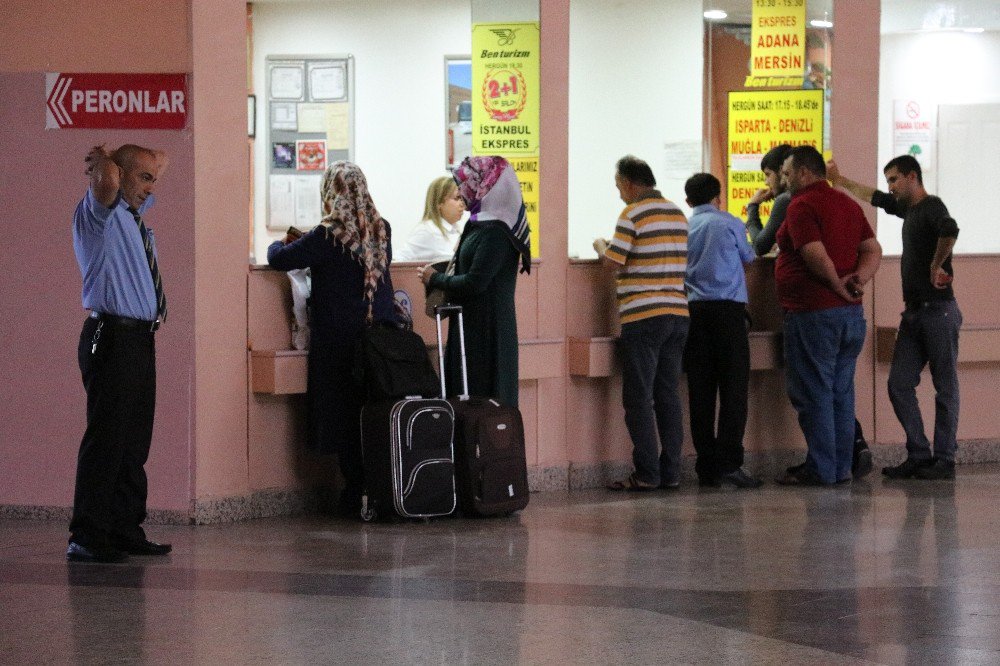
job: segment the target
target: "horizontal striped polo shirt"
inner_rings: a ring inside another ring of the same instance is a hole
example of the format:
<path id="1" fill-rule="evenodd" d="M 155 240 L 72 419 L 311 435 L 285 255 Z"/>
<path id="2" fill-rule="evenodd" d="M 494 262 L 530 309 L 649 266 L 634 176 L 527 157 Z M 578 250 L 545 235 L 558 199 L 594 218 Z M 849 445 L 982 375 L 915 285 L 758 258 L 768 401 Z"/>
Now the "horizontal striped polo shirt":
<path id="1" fill-rule="evenodd" d="M 658 190 L 649 190 L 642 198 L 626 207 L 618 220 L 614 237 L 604 256 L 623 266 L 617 277 L 617 295 L 621 323 L 625 324 L 660 315 L 689 316 L 684 282 L 687 259 L 687 219 L 676 205 L 663 197 Z"/>

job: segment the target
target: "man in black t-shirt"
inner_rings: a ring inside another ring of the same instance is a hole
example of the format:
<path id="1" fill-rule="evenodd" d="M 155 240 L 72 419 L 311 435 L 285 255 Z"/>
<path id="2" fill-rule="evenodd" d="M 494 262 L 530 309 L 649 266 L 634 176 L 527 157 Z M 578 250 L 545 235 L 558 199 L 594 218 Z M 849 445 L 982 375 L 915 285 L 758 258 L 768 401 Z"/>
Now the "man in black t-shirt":
<path id="1" fill-rule="evenodd" d="M 883 474 L 890 478 L 953 479 L 959 409 L 959 391 L 957 371 L 958 340 L 962 317 L 952 290 L 953 273 L 951 255 L 959 230 L 941 199 L 927 193 L 923 185 L 921 167 L 912 155 L 902 155 L 889 161 L 884 169 L 889 192 L 882 192 L 842 177 L 834 161 L 828 164 L 828 176 L 833 183 L 893 215 L 903 218 L 901 269 L 905 308 L 898 331 L 888 383 L 889 395 L 896 414 L 906 433 L 907 459 L 898 466 L 883 468 Z M 936 396 L 936 406 L 933 451 L 925 433 L 916 393 L 924 365 L 929 365 Z"/>

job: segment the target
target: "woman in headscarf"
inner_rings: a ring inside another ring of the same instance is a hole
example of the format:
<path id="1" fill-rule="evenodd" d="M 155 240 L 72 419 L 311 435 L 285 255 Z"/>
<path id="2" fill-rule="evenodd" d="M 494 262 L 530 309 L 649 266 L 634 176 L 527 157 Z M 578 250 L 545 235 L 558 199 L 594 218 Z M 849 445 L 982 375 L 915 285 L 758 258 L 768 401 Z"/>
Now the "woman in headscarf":
<path id="1" fill-rule="evenodd" d="M 321 193 L 325 215 L 318 226 L 297 240 L 288 237 L 268 247 L 268 262 L 271 267 L 284 271 L 307 267 L 311 269 L 311 343 L 308 360 L 308 445 L 315 451 L 326 454 L 337 453 L 346 485 L 341 498 L 341 509 L 350 513 L 359 508 L 363 479 L 360 443 L 360 416 L 363 392 L 352 375 L 355 346 L 361 333 L 370 322 L 398 322 L 388 266 L 391 261 L 391 229 L 374 206 L 364 175 L 358 165 L 339 160 L 329 166 L 322 180 Z"/>
<path id="2" fill-rule="evenodd" d="M 421 280 L 428 287 L 445 289 L 449 302 L 463 306 L 470 396 L 493 397 L 506 406 L 518 407 L 518 341 L 515 310 L 515 287 L 519 262 L 522 272 L 530 272 L 530 248 L 529 231 L 520 186 L 513 168 L 501 157 L 467 157 L 454 172 L 455 181 L 471 215 L 465 227 L 457 249 L 454 275 L 449 276 L 437 271 L 429 264 L 418 270 Z M 449 391 L 456 394 L 461 391 L 461 368 L 457 326 L 451 326 L 449 332 L 446 366 Z"/>

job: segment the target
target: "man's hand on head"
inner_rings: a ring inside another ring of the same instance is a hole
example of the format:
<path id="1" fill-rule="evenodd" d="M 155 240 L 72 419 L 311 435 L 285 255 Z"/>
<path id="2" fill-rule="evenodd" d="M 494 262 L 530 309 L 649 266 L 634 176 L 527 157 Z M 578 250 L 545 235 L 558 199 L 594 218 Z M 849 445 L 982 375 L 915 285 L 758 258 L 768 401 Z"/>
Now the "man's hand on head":
<path id="1" fill-rule="evenodd" d="M 102 144 L 91 149 L 85 158 L 87 166 L 85 173 L 90 177 L 90 187 L 95 198 L 105 207 L 110 207 L 117 198 L 123 176 L 121 168 L 114 160 L 114 154 Z"/>
<path id="2" fill-rule="evenodd" d="M 111 160 L 112 154 L 107 149 L 104 143 L 93 147 L 87 154 L 84 159 L 86 166 L 85 171 L 85 175 L 92 176 L 95 169 L 99 167 L 104 161 Z"/>
<path id="3" fill-rule="evenodd" d="M 166 170 L 169 163 L 169 160 L 166 153 L 160 150 L 154 150 L 153 152 L 155 157 L 157 172 L 155 175 L 157 178 L 161 177 Z"/>

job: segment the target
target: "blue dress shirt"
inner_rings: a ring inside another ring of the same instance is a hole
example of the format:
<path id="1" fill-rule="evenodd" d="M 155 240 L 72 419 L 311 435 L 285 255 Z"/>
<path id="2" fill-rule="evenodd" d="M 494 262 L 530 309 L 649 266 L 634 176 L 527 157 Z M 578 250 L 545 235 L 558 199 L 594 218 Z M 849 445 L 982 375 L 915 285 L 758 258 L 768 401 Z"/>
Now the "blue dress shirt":
<path id="1" fill-rule="evenodd" d="M 73 224 L 73 237 L 74 249 L 83 280 L 82 293 L 83 307 L 96 312 L 150 321 L 157 319 L 157 306 L 155 290 L 140 231 L 133 216 L 128 210 L 128 205 L 119 195 L 109 209 L 104 207 L 89 189 L 75 210 Z M 138 209 L 141 215 L 155 203 L 151 194 Z M 156 247 L 152 231 L 148 230 L 155 257 Z"/>
<path id="2" fill-rule="evenodd" d="M 689 222 L 687 266 L 685 283 L 689 300 L 725 300 L 746 303 L 748 298 L 744 268 L 744 264 L 751 262 L 756 257 L 747 237 L 743 222 L 727 212 L 722 211 L 711 204 L 704 204 L 695 207 Z"/>

